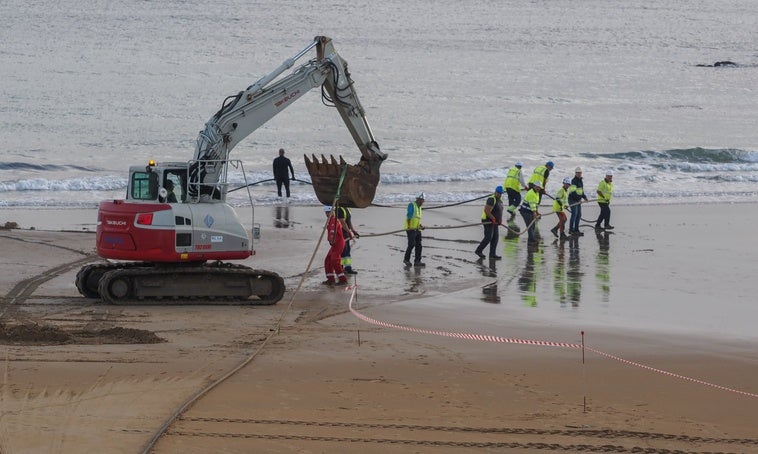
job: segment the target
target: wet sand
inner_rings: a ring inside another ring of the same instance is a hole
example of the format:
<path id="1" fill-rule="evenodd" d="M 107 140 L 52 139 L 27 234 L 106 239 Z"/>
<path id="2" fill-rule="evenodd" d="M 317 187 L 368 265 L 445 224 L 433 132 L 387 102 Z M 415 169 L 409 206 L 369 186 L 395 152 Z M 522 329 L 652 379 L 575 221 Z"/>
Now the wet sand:
<path id="1" fill-rule="evenodd" d="M 754 308 L 752 226 L 756 204 L 725 205 L 613 206 L 614 233 L 598 235 L 589 227 L 578 241 L 559 243 L 549 233 L 556 215 L 547 215 L 540 223 L 543 239 L 539 248 L 527 249 L 525 237 L 499 243 L 500 262 L 478 261 L 473 251 L 481 237 L 481 226 L 450 228 L 477 223 L 481 208 L 476 204 L 433 210 L 429 199 L 424 215 L 424 269 L 403 267 L 404 233 L 384 234 L 401 228 L 404 207 L 354 210 L 354 222 L 363 236 L 353 245 L 353 260 L 359 272 L 351 289 L 323 288 L 323 246 L 314 254 L 324 217 L 319 207 L 265 207 L 255 210 L 262 236 L 248 265 L 278 272 L 284 277 L 289 291 L 278 305 L 268 307 L 210 306 L 109 306 L 79 296 L 72 282 L 81 263 L 94 259 L 94 211 L 0 211 L 0 224 L 16 220 L 22 230 L 0 230 L 2 322 L 81 333 L 63 343 L 10 340 L 3 343 L 3 377 L 0 395 L 0 452 L 138 452 L 147 448 L 173 414 L 181 414 L 151 448 L 153 452 L 470 452 L 483 450 L 533 452 L 602 450 L 611 445 L 625 449 L 743 452 L 758 451 L 758 432 L 754 423 L 758 405 L 758 332 L 750 328 L 758 314 Z M 585 219 L 598 215 L 592 203 L 585 208 Z M 347 308 L 354 294 L 353 309 L 370 321 L 358 317 Z M 113 328 L 133 330 L 114 337 Z M 149 332 L 163 341 L 148 344 Z M 211 390 L 207 386 L 232 373 Z M 199 398 L 181 412 L 194 395 Z"/>

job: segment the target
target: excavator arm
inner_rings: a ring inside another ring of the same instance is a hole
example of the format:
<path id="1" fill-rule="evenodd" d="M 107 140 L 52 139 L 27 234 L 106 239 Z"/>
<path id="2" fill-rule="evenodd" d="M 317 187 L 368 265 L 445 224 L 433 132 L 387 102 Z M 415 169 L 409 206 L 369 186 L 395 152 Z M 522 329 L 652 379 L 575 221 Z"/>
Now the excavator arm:
<path id="1" fill-rule="evenodd" d="M 324 103 L 337 109 L 361 152 L 361 158 L 356 165 L 348 165 L 340 156 L 338 161 L 331 155 L 329 161 L 323 154 L 320 161 L 312 154 L 312 160 L 305 156 L 305 163 L 311 177 L 316 195 L 321 203 L 332 205 L 339 190 L 339 202 L 341 206 L 363 208 L 372 203 L 379 180 L 379 167 L 388 155 L 381 152 L 371 130 L 349 74 L 347 62 L 337 54 L 329 37 L 317 36 L 311 44 L 245 90 L 225 99 L 221 107 L 200 132 L 197 140 L 194 159 L 190 169 L 189 195 L 198 198 L 203 194 L 203 188 L 211 188 L 221 180 L 231 150 L 242 140 L 313 88 L 321 86 Z M 295 61 L 315 47 L 317 57 L 298 67 L 290 74 L 275 80 L 285 71 L 293 66 Z"/>

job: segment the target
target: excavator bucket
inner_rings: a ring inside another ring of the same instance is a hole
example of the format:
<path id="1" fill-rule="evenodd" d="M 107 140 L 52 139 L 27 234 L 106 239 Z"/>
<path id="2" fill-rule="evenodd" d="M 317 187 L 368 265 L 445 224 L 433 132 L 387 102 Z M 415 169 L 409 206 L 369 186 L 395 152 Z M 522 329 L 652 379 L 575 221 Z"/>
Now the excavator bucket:
<path id="1" fill-rule="evenodd" d="M 311 178 L 314 190 L 319 201 L 325 205 L 332 205 L 339 192 L 339 205 L 345 207 L 363 208 L 371 205 L 380 179 L 379 170 L 381 158 L 362 158 L 357 165 L 348 165 L 340 155 L 339 162 L 331 155 L 329 160 L 321 154 L 321 161 L 313 154 L 312 160 L 305 156 L 305 163 Z"/>

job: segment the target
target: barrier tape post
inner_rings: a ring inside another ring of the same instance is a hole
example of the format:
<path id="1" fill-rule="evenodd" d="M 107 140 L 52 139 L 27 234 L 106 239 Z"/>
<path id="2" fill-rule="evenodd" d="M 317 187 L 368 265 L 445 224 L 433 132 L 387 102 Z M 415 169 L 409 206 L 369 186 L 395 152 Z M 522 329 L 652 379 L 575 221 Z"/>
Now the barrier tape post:
<path id="1" fill-rule="evenodd" d="M 583 329 L 581 332 L 582 360 L 582 377 L 583 399 L 583 413 L 587 413 L 586 402 L 586 380 L 585 357 L 585 341 L 584 337 L 585 333 Z"/>

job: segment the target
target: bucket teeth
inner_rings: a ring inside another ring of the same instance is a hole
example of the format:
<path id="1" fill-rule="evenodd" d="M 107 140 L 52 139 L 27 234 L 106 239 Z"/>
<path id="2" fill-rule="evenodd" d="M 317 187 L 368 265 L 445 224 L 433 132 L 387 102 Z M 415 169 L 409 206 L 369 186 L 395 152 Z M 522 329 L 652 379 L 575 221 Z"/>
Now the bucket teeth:
<path id="1" fill-rule="evenodd" d="M 357 165 L 348 165 L 340 155 L 338 160 L 331 154 L 328 160 L 322 153 L 320 161 L 314 153 L 311 160 L 307 155 L 304 155 L 306 167 L 311 177 L 314 190 L 320 202 L 327 205 L 331 205 L 337 195 L 337 191 L 340 190 L 339 201 L 340 206 L 362 208 L 368 206 L 372 203 L 379 180 L 378 164 L 374 172 L 363 160 Z"/>

